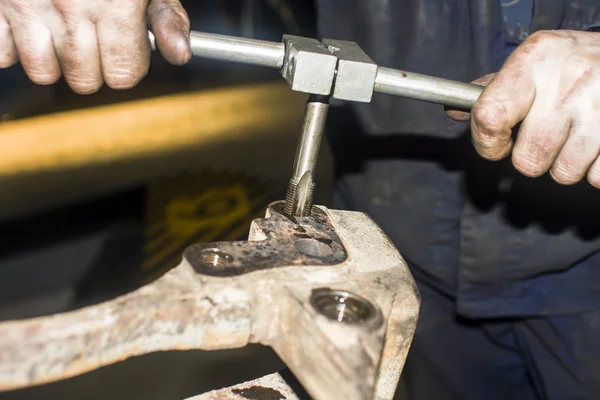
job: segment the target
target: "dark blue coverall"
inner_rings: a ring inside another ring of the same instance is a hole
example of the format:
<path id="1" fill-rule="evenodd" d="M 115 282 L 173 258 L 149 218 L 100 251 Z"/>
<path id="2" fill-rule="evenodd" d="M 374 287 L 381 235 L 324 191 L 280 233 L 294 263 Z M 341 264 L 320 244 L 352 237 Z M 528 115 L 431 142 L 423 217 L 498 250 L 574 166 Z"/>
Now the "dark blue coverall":
<path id="1" fill-rule="evenodd" d="M 516 172 L 508 160 L 496 163 L 483 160 L 474 152 L 466 123 L 450 122 L 441 106 L 377 95 L 372 103 L 333 112 L 329 133 L 337 164 L 335 207 L 366 211 L 391 237 L 410 265 L 420 289 L 422 301 L 420 320 L 401 383 L 413 399 L 600 399 L 600 191 L 585 183 L 563 188 L 546 176 L 536 179 L 525 178 Z M 506 56 L 529 32 L 550 29 L 591 30 L 600 25 L 600 0 L 414 0 L 318 0 L 320 36 L 356 41 L 380 65 L 465 81 L 499 70 Z"/>

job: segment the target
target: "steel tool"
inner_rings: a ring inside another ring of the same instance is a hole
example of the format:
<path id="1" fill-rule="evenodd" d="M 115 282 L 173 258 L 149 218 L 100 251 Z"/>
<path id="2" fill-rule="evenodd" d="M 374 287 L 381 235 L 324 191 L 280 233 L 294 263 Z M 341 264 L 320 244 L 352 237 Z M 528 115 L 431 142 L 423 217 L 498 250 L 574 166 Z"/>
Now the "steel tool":
<path id="1" fill-rule="evenodd" d="M 284 35 L 281 43 L 199 32 L 190 32 L 192 55 L 199 57 L 236 62 L 278 69 L 293 91 L 310 94 L 306 107 L 304 126 L 297 149 L 293 172 L 288 188 L 285 211 L 288 215 L 297 217 L 310 215 L 314 196 L 315 184 L 313 177 L 327 116 L 329 98 L 366 103 L 370 102 L 374 93 L 378 93 L 435 103 L 459 109 L 468 110 L 472 108 L 483 90 L 481 86 L 379 66 L 354 42 L 328 39 L 320 40 L 288 35 Z M 150 32 L 151 45 L 156 49 L 154 37 Z"/>

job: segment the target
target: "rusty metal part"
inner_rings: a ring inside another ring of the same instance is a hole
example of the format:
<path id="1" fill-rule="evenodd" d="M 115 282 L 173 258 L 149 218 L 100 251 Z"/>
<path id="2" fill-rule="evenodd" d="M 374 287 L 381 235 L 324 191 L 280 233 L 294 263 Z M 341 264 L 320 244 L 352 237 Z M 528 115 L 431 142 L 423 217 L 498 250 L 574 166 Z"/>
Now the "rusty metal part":
<path id="1" fill-rule="evenodd" d="M 416 326 L 419 304 L 416 287 L 405 262 L 391 242 L 370 218 L 361 213 L 329 210 L 318 206 L 310 217 L 289 218 L 282 211 L 282 201 L 269 206 L 265 218 L 253 221 L 248 242 L 203 244 L 188 248 L 180 265 L 153 283 L 134 292 L 111 301 L 68 313 L 28 320 L 0 323 L 0 390 L 10 390 L 60 380 L 138 355 L 165 350 L 213 350 L 243 347 L 250 342 L 271 346 L 294 374 L 309 394 L 316 400 L 345 399 L 349 400 L 392 399 Z"/>
<path id="2" fill-rule="evenodd" d="M 284 214 L 282 202 L 271 205 L 273 212 L 269 218 L 260 221 L 259 226 L 260 232 L 253 233 L 255 237 L 260 235 L 260 240 L 241 242 L 224 242 L 217 245 L 200 243 L 193 245 L 184 251 L 184 257 L 198 273 L 209 276 L 237 276 L 250 273 L 258 270 L 298 266 L 335 266 L 346 260 L 347 254 L 339 237 L 336 233 L 329 217 L 324 211 L 318 209 L 307 219 L 290 218 Z"/>
<path id="3" fill-rule="evenodd" d="M 281 375 L 276 373 L 261 378 L 223 389 L 213 391 L 186 399 L 189 400 L 284 400 L 300 400 L 294 391 Z"/>

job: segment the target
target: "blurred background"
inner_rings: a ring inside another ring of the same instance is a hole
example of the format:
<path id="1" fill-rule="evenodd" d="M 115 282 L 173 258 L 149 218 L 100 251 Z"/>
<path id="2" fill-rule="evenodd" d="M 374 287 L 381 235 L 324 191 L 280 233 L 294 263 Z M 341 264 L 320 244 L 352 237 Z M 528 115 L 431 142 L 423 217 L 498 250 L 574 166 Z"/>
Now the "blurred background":
<path id="1" fill-rule="evenodd" d="M 181 251 L 190 243 L 246 239 L 251 220 L 262 215 L 268 203 L 283 198 L 301 126 L 305 97 L 291 92 L 276 71 L 197 59 L 184 68 L 169 66 L 158 54 L 154 54 L 149 75 L 137 88 L 123 93 L 105 89 L 91 96 L 77 96 L 62 82 L 46 88 L 30 84 L 19 66 L 0 72 L 0 315 L 0 321 L 33 317 L 71 310 L 118 296 L 155 279 L 179 262 Z M 209 390 L 258 377 L 282 368 L 279 360 L 266 348 L 252 347 L 238 351 L 209 353 L 193 352 L 155 354 L 130 360 L 66 381 L 0 395 L 2 399 L 50 399 L 74 398 L 97 399 L 183 399 Z M 284 33 L 315 36 L 315 15 L 312 0 L 198 0 L 184 2 L 195 30 L 279 41 Z M 331 176 L 331 158 L 324 145 L 317 178 L 319 204 L 328 204 Z"/>

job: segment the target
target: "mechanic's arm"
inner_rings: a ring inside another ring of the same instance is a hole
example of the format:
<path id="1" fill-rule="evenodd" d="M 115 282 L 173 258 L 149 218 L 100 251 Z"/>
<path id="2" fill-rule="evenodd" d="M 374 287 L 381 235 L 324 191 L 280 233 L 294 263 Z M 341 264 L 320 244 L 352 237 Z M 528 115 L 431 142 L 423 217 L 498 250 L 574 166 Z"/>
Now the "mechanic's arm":
<path id="1" fill-rule="evenodd" d="M 168 61 L 174 64 L 185 64 L 191 57 L 188 16 L 178 0 L 0 0 L 0 68 L 6 68 L 20 61 L 30 79 L 37 84 L 53 84 L 63 75 L 74 91 L 84 94 L 96 92 L 105 83 L 115 89 L 126 89 L 135 86 L 148 72 L 151 49 L 148 34 L 149 27 L 156 36 L 157 46 Z"/>
<path id="2" fill-rule="evenodd" d="M 533 34 L 513 52 L 501 70 L 491 81 L 484 91 L 472 112 L 471 125 L 474 145 L 481 156 L 491 160 L 499 160 L 512 153 L 512 161 L 516 169 L 527 176 L 536 177 L 549 172 L 556 182 L 567 185 L 574 184 L 586 178 L 594 186 L 600 188 L 600 33 L 573 31 L 544 31 Z M 515 144 L 512 139 L 512 129 L 522 121 Z M 486 78 L 481 83 L 486 84 Z"/>

